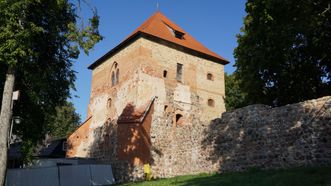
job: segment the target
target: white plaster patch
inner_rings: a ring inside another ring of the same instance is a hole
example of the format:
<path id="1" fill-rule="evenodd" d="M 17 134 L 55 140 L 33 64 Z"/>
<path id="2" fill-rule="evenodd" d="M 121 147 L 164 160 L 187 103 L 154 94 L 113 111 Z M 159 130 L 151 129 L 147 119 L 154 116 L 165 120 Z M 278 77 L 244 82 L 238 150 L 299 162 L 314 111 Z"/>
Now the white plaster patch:
<path id="1" fill-rule="evenodd" d="M 154 77 L 144 73 L 140 73 L 139 76 L 139 81 L 138 94 L 137 105 L 140 105 L 145 104 L 149 101 L 155 96 L 158 96 L 157 101 L 154 108 L 154 114 L 159 115 L 159 116 L 163 115 L 164 108 L 164 104 L 166 101 L 166 92 L 164 80 L 160 78 Z"/>
<path id="2" fill-rule="evenodd" d="M 190 87 L 186 85 L 178 84 L 177 85 L 174 92 L 174 100 L 179 102 L 188 103 L 186 104 L 191 104 L 191 94 Z"/>
<path id="3" fill-rule="evenodd" d="M 179 103 L 176 103 L 185 111 L 190 111 L 191 109 L 191 94 L 190 87 L 186 85 L 178 84 L 177 85 L 174 91 L 174 101 Z"/>
<path id="4" fill-rule="evenodd" d="M 93 115 L 93 117 L 91 123 L 90 128 L 94 128 L 102 126 L 104 122 L 107 118 L 107 101 L 109 97 L 107 94 L 100 94 L 102 95 L 95 96 L 92 101 L 90 105 L 91 112 Z"/>
<path id="5" fill-rule="evenodd" d="M 124 82 L 118 90 L 114 99 L 114 103 L 116 110 L 116 115 L 117 117 L 120 115 L 127 104 L 130 103 L 136 104 L 137 96 L 137 92 L 136 88 L 137 84 L 137 79 L 138 77 L 136 73 L 135 73 L 132 79 L 129 79 Z"/>

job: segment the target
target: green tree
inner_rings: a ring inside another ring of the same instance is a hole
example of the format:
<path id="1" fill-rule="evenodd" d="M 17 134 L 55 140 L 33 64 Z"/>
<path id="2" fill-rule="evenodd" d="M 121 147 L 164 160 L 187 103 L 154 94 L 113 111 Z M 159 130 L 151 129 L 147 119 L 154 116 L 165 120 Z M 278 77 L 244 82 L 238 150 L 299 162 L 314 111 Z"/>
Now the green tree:
<path id="1" fill-rule="evenodd" d="M 236 78 L 236 73 L 229 75 L 226 72 L 225 75 L 225 94 L 226 92 L 225 103 L 226 109 L 227 111 L 231 111 L 237 108 L 240 108 L 247 105 L 246 102 L 246 94 L 242 92 L 240 88 L 239 81 L 241 81 Z"/>
<path id="2" fill-rule="evenodd" d="M 248 0 L 246 4 L 246 10 L 247 14 L 244 20 L 244 25 L 238 38 L 238 46 L 234 52 L 236 60 L 235 66 L 237 67 L 236 73 L 240 83 L 240 87 L 247 95 L 247 104 L 258 103 L 262 103 L 272 105 L 282 105 L 314 98 L 330 94 L 331 92 L 331 32 L 331 2 L 328 0 L 307 0 L 303 1 L 291 0 Z"/>
<path id="3" fill-rule="evenodd" d="M 49 133 L 53 139 L 61 138 L 64 138 L 68 136 L 68 134 L 72 133 L 79 125 L 80 123 L 80 116 L 75 112 L 75 108 L 71 102 L 67 102 L 62 106 L 58 106 L 55 108 L 56 112 L 54 115 L 49 116 L 47 122 L 49 126 Z"/>
<path id="4" fill-rule="evenodd" d="M 6 74 L 2 96 L 0 120 L 0 186 L 4 181 L 4 176 L 6 168 L 8 131 L 12 114 L 11 103 L 12 94 L 14 87 L 21 90 L 22 94 L 21 100 L 14 112 L 20 114 L 23 118 L 24 125 L 20 126 L 24 141 L 28 144 L 33 144 L 42 137 L 47 130 L 46 121 L 47 116 L 56 112 L 55 106 L 63 105 L 70 94 L 69 90 L 74 87 L 75 74 L 71 68 L 73 60 L 79 56 L 79 47 L 86 53 L 102 38 L 99 34 L 98 29 L 99 18 L 95 13 L 89 21 L 88 26 L 84 27 L 77 26 L 76 22 L 78 17 L 76 13 L 76 7 L 67 0 L 0 0 L 0 64 L 5 70 Z"/>

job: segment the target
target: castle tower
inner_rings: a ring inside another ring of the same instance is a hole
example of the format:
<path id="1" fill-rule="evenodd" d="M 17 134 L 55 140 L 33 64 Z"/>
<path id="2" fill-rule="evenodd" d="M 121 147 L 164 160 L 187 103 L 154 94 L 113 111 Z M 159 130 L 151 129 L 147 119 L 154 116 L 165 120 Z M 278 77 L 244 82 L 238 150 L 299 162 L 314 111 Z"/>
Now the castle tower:
<path id="1" fill-rule="evenodd" d="M 68 157 L 90 157 L 112 162 L 123 161 L 139 166 L 147 163 L 151 164 L 154 174 L 160 177 L 210 171 L 212 164 L 206 163 L 201 143 L 203 136 L 203 131 L 211 120 L 220 116 L 225 110 L 224 98 L 225 94 L 224 81 L 224 66 L 228 61 L 205 47 L 177 25 L 171 21 L 160 12 L 156 12 L 121 43 L 89 66 L 92 71 L 91 95 L 88 110 L 87 120 L 68 139 L 69 144 Z"/>

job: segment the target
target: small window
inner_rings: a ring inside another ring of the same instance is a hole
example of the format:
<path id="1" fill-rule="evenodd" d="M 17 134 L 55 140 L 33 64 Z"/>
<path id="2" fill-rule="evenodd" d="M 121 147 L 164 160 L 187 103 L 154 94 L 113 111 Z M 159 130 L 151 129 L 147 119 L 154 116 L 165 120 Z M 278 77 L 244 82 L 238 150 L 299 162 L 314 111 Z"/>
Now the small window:
<path id="1" fill-rule="evenodd" d="M 114 86 L 118 84 L 119 82 L 119 71 L 117 62 L 114 62 L 114 69 L 112 71 L 111 76 L 112 86 Z"/>
<path id="2" fill-rule="evenodd" d="M 176 125 L 183 125 L 184 123 L 184 119 L 182 115 L 180 114 L 176 114 Z"/>
<path id="3" fill-rule="evenodd" d="M 208 99 L 208 106 L 213 107 L 215 107 L 215 101 L 212 99 Z"/>
<path id="4" fill-rule="evenodd" d="M 164 23 L 169 31 L 170 31 L 173 36 L 179 39 L 184 39 L 184 37 L 185 33 L 179 31 L 172 28 L 165 23 Z"/>
<path id="5" fill-rule="evenodd" d="M 164 111 L 167 111 L 168 105 L 165 105 L 164 107 Z"/>
<path id="6" fill-rule="evenodd" d="M 214 78 L 213 74 L 209 73 L 207 75 L 207 79 L 213 81 L 214 79 Z"/>
<path id="7" fill-rule="evenodd" d="M 110 98 L 108 98 L 107 103 L 107 108 L 111 108 L 112 103 L 112 99 Z"/>
<path id="8" fill-rule="evenodd" d="M 116 84 L 118 84 L 119 80 L 119 69 L 117 69 L 116 72 Z"/>
<path id="9" fill-rule="evenodd" d="M 176 38 L 180 39 L 184 39 L 184 37 L 183 37 L 184 35 L 185 34 L 176 30 L 174 32 Z"/>
<path id="10" fill-rule="evenodd" d="M 111 76 L 112 78 L 112 86 L 115 86 L 116 84 L 116 80 L 115 73 L 113 71 Z"/>
<path id="11" fill-rule="evenodd" d="M 177 81 L 182 82 L 182 76 L 183 68 L 183 64 L 181 64 L 177 63 L 177 70 L 176 77 Z"/>
<path id="12" fill-rule="evenodd" d="M 167 76 L 167 71 L 165 69 L 163 72 L 163 77 L 166 78 Z"/>

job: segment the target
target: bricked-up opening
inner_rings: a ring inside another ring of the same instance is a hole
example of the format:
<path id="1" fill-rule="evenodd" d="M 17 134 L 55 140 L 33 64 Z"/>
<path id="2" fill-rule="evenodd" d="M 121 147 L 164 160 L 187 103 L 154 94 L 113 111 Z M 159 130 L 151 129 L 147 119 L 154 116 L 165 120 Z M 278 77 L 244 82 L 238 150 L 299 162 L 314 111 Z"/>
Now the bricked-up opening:
<path id="1" fill-rule="evenodd" d="M 215 101 L 212 99 L 208 99 L 208 106 L 213 107 L 215 107 Z"/>
<path id="2" fill-rule="evenodd" d="M 207 79 L 213 81 L 214 79 L 214 78 L 213 74 L 209 73 L 207 75 Z"/>
<path id="3" fill-rule="evenodd" d="M 182 82 L 182 76 L 183 68 L 183 64 L 177 63 L 177 67 L 176 80 L 180 82 Z"/>
<path id="4" fill-rule="evenodd" d="M 176 118 L 175 122 L 176 120 L 176 125 L 183 125 L 184 124 L 184 120 L 183 115 L 179 114 L 176 114 Z"/>
<path id="5" fill-rule="evenodd" d="M 166 78 L 167 76 L 167 71 L 165 69 L 163 72 L 163 77 Z"/>

